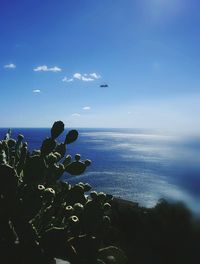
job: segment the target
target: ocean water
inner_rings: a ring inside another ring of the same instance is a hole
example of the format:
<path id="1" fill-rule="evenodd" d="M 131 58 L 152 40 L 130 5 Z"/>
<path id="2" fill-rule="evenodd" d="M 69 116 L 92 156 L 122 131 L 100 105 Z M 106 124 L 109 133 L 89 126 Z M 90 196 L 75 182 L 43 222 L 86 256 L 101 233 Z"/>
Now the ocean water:
<path id="1" fill-rule="evenodd" d="M 80 152 L 82 159 L 92 159 L 92 164 L 83 175 L 77 176 L 63 175 L 62 179 L 74 183 L 81 181 L 90 183 L 94 190 L 106 192 L 122 198 L 137 202 L 142 206 L 153 207 L 161 197 L 173 201 L 182 201 L 195 212 L 200 215 L 200 138 L 196 137 L 179 137 L 156 133 L 143 130 L 125 129 L 78 129 L 79 133 L 79 137 L 77 141 L 68 145 L 67 154 L 73 155 Z M 20 128 L 12 128 L 12 137 L 15 138 L 19 132 L 23 134 L 31 150 L 39 148 L 44 138 L 50 135 L 50 129 L 46 128 Z M 6 129 L 0 128 L 0 138 L 4 137 Z M 64 139 L 66 132 L 58 138 L 59 143 Z"/>

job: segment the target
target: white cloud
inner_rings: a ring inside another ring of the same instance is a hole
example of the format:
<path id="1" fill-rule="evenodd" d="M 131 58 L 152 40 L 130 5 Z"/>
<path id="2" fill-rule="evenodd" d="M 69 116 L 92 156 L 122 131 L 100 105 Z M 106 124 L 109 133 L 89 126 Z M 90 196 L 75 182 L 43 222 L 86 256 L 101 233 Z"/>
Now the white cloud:
<path id="1" fill-rule="evenodd" d="M 73 78 L 69 78 L 65 76 L 62 80 L 64 82 L 73 82 L 75 80 Z"/>
<path id="2" fill-rule="evenodd" d="M 90 106 L 86 106 L 81 109 L 85 110 L 91 110 L 91 107 Z"/>
<path id="3" fill-rule="evenodd" d="M 45 65 L 41 65 L 43 66 L 39 66 L 33 69 L 33 70 L 37 72 L 37 71 L 41 71 L 40 72 L 42 71 L 47 72 L 58 72 L 62 71 L 62 69 L 56 66 L 49 68 Z"/>
<path id="4" fill-rule="evenodd" d="M 95 79 L 99 79 L 101 76 L 95 73 L 90 73 L 89 76 Z"/>
<path id="5" fill-rule="evenodd" d="M 79 73 L 75 73 L 73 76 L 73 78 L 84 81 L 88 82 L 89 81 L 94 81 L 100 78 L 100 75 L 99 75 L 95 73 L 83 74 Z"/>
<path id="6" fill-rule="evenodd" d="M 130 111 L 128 111 L 128 115 L 132 114 L 132 112 Z"/>
<path id="7" fill-rule="evenodd" d="M 41 93 L 41 90 L 39 89 L 35 89 L 34 88 L 33 93 Z"/>
<path id="8" fill-rule="evenodd" d="M 82 76 L 82 81 L 94 81 L 94 79 L 89 77 Z"/>
<path id="9" fill-rule="evenodd" d="M 75 117 L 80 117 L 80 114 L 78 113 L 73 113 L 72 116 Z"/>
<path id="10" fill-rule="evenodd" d="M 80 79 L 82 79 L 82 75 L 80 73 L 76 73 L 72 76 L 76 79 L 82 80 Z"/>
<path id="11" fill-rule="evenodd" d="M 3 68 L 8 69 L 15 69 L 16 67 L 16 65 L 12 63 L 8 64 L 3 66 L 5 67 Z"/>

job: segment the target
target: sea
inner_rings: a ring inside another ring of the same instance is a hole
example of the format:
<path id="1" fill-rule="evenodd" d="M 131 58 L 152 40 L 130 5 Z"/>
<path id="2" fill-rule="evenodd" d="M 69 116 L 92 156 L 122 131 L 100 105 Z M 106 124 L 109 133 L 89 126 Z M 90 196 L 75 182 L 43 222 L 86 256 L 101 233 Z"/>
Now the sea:
<path id="1" fill-rule="evenodd" d="M 81 154 L 81 160 L 89 159 L 93 162 L 81 176 L 71 176 L 66 173 L 62 176 L 61 180 L 70 182 L 72 184 L 80 182 L 86 182 L 92 185 L 93 190 L 105 192 L 121 198 L 139 203 L 141 206 L 152 207 L 162 198 L 174 202 L 178 201 L 182 202 L 195 213 L 200 215 L 200 137 L 194 136 L 178 136 L 139 129 L 92 129 L 80 128 L 78 140 L 67 146 L 67 153 L 73 156 L 77 153 Z M 50 136 L 50 128 L 12 128 L 12 138 L 16 138 L 19 133 L 24 135 L 24 141 L 28 142 L 29 150 L 39 149 L 44 138 Z M 3 139 L 7 129 L 5 128 L 0 128 L 0 139 Z M 67 130 L 56 140 L 60 143 L 64 140 Z"/>

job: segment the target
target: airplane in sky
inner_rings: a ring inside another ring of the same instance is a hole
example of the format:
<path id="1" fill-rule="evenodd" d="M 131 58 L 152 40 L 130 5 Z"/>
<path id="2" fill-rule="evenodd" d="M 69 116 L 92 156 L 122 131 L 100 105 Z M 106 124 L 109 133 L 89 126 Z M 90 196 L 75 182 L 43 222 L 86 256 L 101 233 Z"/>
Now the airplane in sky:
<path id="1" fill-rule="evenodd" d="M 105 88 L 108 87 L 108 84 L 101 84 L 100 86 L 101 88 Z"/>

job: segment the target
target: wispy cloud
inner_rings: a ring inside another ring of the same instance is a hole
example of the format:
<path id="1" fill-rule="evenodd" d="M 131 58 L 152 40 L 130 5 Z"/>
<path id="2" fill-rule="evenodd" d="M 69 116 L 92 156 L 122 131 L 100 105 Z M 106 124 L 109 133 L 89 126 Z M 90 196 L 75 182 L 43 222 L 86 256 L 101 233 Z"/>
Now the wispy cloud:
<path id="1" fill-rule="evenodd" d="M 101 76 L 95 73 L 91 73 L 89 74 L 92 78 L 96 79 L 99 79 Z"/>
<path id="2" fill-rule="evenodd" d="M 79 73 L 75 73 L 73 76 L 73 78 L 81 80 L 82 79 L 82 75 Z"/>
<path id="3" fill-rule="evenodd" d="M 33 71 L 39 72 L 43 72 L 41 71 L 46 72 L 61 72 L 62 70 L 60 67 L 56 66 L 48 68 L 48 66 L 44 65 L 40 66 L 39 66 L 33 69 Z"/>
<path id="4" fill-rule="evenodd" d="M 41 93 L 41 90 L 39 89 L 35 89 L 31 92 L 36 93 L 38 93 L 36 94 Z"/>
<path id="5" fill-rule="evenodd" d="M 102 77 L 96 73 L 83 74 L 76 72 L 78 73 L 74 73 L 73 78 L 76 79 L 84 81 L 88 82 L 86 81 L 94 81 Z"/>
<path id="6" fill-rule="evenodd" d="M 76 74 L 75 72 L 71 78 L 67 77 L 68 76 L 63 77 L 62 81 L 65 82 L 73 82 L 75 80 L 79 80 L 87 82 L 92 81 L 94 81 L 102 77 L 96 73 L 82 74 L 78 72 L 76 72 Z M 44 67 L 43 65 L 42 67 Z"/>
<path id="7" fill-rule="evenodd" d="M 86 106 L 81 109 L 85 110 L 91 110 L 91 107 L 90 106 Z"/>
<path id="8" fill-rule="evenodd" d="M 16 67 L 16 65 L 12 63 L 8 64 L 3 66 L 5 67 L 3 68 L 8 69 L 15 69 Z"/>
<path id="9" fill-rule="evenodd" d="M 75 80 L 73 78 L 69 78 L 65 76 L 62 80 L 64 82 L 73 82 Z"/>
<path id="10" fill-rule="evenodd" d="M 78 113 L 74 113 L 70 116 L 76 117 L 80 117 L 81 115 Z"/>
<path id="11" fill-rule="evenodd" d="M 82 79 L 80 80 L 85 81 L 93 81 L 96 80 L 90 77 L 88 77 L 82 76 Z"/>

